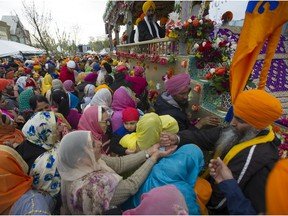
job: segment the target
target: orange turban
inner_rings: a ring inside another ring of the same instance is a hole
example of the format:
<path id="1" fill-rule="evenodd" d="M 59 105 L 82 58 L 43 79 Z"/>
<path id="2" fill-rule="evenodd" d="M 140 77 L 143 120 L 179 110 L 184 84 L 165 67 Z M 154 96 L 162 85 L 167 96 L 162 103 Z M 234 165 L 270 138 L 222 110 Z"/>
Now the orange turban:
<path id="1" fill-rule="evenodd" d="M 146 14 L 148 10 L 152 7 L 152 9 L 154 9 L 155 11 L 156 7 L 154 2 L 149 0 L 150 1 L 147 1 L 143 4 L 142 9 L 144 13 L 145 14 Z"/>
<path id="2" fill-rule="evenodd" d="M 251 90 L 245 91 L 239 94 L 234 104 L 234 114 L 249 124 L 258 129 L 263 129 L 270 125 L 282 115 L 282 107 L 280 101 L 276 98 L 268 93 L 262 90 L 258 90 L 254 89 L 256 90 Z"/>
<path id="3" fill-rule="evenodd" d="M 269 175 L 268 178 L 266 186 L 266 202 L 267 214 L 278 215 L 287 215 L 288 213 L 288 207 L 287 203 L 288 197 L 288 159 L 283 159 L 285 160 L 280 160 L 275 166 Z"/>
<path id="4" fill-rule="evenodd" d="M 11 80 L 0 78 L 0 92 L 4 90 L 12 81 L 13 80 Z"/>
<path id="5" fill-rule="evenodd" d="M 19 154 L 13 149 L 9 147 L 4 145 L 0 145 L 0 183 L 1 187 L 0 194 L 0 214 L 6 214 L 9 212 L 9 208 L 27 191 L 31 189 L 33 178 L 27 175 L 28 170 L 28 166 Z"/>

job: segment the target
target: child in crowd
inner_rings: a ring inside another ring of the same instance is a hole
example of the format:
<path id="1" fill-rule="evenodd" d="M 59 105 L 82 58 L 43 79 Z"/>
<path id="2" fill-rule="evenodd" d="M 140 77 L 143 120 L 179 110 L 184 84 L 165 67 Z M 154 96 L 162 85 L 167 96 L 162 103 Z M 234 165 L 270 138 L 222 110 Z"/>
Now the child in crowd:
<path id="1" fill-rule="evenodd" d="M 123 125 L 117 130 L 113 133 L 110 143 L 110 153 L 114 153 L 118 155 L 119 156 L 127 155 L 128 154 L 135 153 L 135 151 L 132 151 L 125 148 L 120 145 L 119 142 L 123 136 L 132 133 L 136 131 L 136 127 L 137 123 L 139 120 L 139 114 L 138 110 L 134 108 L 128 107 L 122 111 L 122 115 Z"/>

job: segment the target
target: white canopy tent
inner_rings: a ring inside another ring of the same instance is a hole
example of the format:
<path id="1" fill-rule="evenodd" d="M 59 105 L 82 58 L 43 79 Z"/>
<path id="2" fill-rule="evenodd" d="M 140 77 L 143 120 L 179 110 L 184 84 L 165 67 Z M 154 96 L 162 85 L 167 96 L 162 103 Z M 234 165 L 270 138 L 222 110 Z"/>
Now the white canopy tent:
<path id="1" fill-rule="evenodd" d="M 30 46 L 12 41 L 2 40 L 0 40 L 0 57 L 3 57 L 16 55 L 20 53 L 21 52 L 24 54 L 40 54 L 44 53 L 44 51 L 40 49 Z"/>

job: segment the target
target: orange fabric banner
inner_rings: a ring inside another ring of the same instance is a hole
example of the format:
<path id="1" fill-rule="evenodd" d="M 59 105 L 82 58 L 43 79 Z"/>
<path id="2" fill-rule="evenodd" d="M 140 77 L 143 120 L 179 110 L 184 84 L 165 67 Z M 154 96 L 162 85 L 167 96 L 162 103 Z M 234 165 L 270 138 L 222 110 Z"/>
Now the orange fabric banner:
<path id="1" fill-rule="evenodd" d="M 270 67 L 271 61 L 275 53 L 280 36 L 282 26 L 288 19 L 288 2 L 282 1 L 248 1 L 244 23 L 240 36 L 235 54 L 233 58 L 230 70 L 230 90 L 233 104 L 238 94 L 243 91 L 251 73 L 258 56 L 266 40 L 268 40 L 268 44 L 264 64 L 260 78 L 260 84 L 259 88 L 262 89 L 265 87 L 267 75 Z"/>

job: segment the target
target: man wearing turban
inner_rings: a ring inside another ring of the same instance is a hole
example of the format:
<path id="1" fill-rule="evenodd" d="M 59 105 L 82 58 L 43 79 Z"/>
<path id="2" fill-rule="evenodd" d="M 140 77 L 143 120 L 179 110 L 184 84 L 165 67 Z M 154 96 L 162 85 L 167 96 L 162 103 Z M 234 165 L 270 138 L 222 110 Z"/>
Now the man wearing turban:
<path id="1" fill-rule="evenodd" d="M 162 38 L 165 36 L 165 32 L 162 31 L 160 27 L 157 23 L 155 19 L 155 11 L 156 7 L 154 2 L 150 0 L 149 0 L 145 2 L 142 7 L 143 12 L 145 15 L 143 20 L 139 22 L 138 26 L 139 38 L 139 42 L 144 41 L 151 40 L 155 38 Z"/>
<path id="2" fill-rule="evenodd" d="M 180 74 L 173 76 L 165 82 L 165 87 L 166 91 L 159 95 L 154 105 L 155 111 L 158 115 L 169 115 L 176 119 L 178 123 L 179 127 L 179 131 L 187 129 L 191 127 L 195 129 L 200 128 L 206 124 L 217 126 L 218 124 L 218 118 L 212 117 L 206 117 L 199 121 L 194 127 L 191 125 L 187 115 L 186 110 L 188 107 L 188 96 L 191 90 L 190 83 L 190 75 L 186 73 L 180 73 Z"/>
<path id="3" fill-rule="evenodd" d="M 279 158 L 278 153 L 278 148 L 280 141 L 274 133 L 271 126 L 282 114 L 282 107 L 280 101 L 273 96 L 262 90 L 248 90 L 240 93 L 233 105 L 234 111 L 234 115 L 229 127 L 224 128 L 218 127 L 210 129 L 203 129 L 195 131 L 188 130 L 180 131 L 178 135 L 167 134 L 163 134 L 160 141 L 161 145 L 170 145 L 175 144 L 182 145 L 188 143 L 193 143 L 197 145 L 204 151 L 214 151 L 214 159 L 219 158 L 227 165 L 245 197 L 250 200 L 257 214 L 265 212 L 266 208 L 265 197 L 265 186 L 269 173 Z M 212 177 L 207 176 L 213 191 L 208 206 L 213 214 L 233 214 L 230 209 L 226 207 L 232 203 L 225 199 L 224 194 L 219 191 L 220 187 L 213 178 L 217 180 L 218 176 L 212 172 Z M 226 186 L 221 187 L 221 191 L 229 190 L 236 190 L 235 187 L 226 184 Z M 242 208 L 238 202 L 238 209 Z M 234 214 L 241 214 L 239 211 Z"/>

